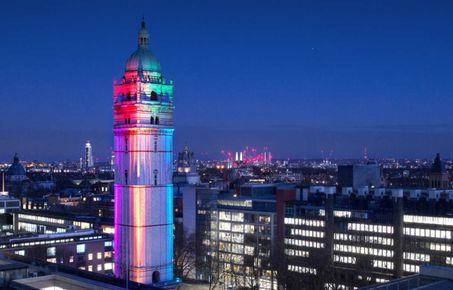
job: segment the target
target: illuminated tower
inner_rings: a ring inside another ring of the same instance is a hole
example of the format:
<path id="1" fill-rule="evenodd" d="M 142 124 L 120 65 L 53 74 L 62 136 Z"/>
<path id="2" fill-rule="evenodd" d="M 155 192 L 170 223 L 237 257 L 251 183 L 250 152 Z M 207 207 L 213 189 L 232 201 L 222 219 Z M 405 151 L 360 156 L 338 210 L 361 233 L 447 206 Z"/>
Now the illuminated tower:
<path id="1" fill-rule="evenodd" d="M 94 163 L 93 159 L 92 148 L 91 144 L 89 140 L 88 139 L 85 145 L 85 168 L 87 169 L 93 167 Z"/>
<path id="2" fill-rule="evenodd" d="M 163 78 L 159 62 L 149 49 L 149 36 L 143 19 L 138 34 L 138 49 L 132 53 L 127 61 L 125 71 L 119 83 L 114 82 L 114 140 L 115 162 L 115 274 L 119 277 L 146 284 L 153 284 L 173 280 L 172 256 L 173 252 L 173 195 L 172 172 L 173 122 L 173 103 L 172 82 Z"/>

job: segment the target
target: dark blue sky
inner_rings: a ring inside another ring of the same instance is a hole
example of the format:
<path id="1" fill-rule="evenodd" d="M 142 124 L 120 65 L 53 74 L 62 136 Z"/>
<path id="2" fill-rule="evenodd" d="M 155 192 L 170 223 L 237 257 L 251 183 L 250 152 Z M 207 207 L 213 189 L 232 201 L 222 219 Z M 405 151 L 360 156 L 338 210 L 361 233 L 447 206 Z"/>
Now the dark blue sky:
<path id="1" fill-rule="evenodd" d="M 235 151 L 248 144 L 257 147 L 269 146 L 276 158 L 321 157 L 321 150 L 330 151 L 337 157 L 360 157 L 365 146 L 373 157 L 430 157 L 440 151 L 445 158 L 453 156 L 453 16 L 453 1 L 235 1 L 56 1 L 9 1 L 2 3 L 0 11 L 0 117 L 0 160 L 9 160 L 16 151 L 25 159 L 75 159 L 82 155 L 85 139 L 92 140 L 95 157 L 106 159 L 112 145 L 112 80 L 121 76 L 127 56 L 136 48 L 136 36 L 141 16 L 145 15 L 151 36 L 151 48 L 161 61 L 164 74 L 175 82 L 175 151 L 185 144 L 190 145 L 199 157 L 220 157 L 220 149 Z"/>

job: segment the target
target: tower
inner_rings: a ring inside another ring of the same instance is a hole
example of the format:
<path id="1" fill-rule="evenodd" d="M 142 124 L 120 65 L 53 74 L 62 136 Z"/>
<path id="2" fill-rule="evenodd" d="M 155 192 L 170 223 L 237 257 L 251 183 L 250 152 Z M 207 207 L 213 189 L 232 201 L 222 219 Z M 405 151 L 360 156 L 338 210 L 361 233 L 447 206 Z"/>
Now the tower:
<path id="1" fill-rule="evenodd" d="M 441 189 L 445 189 L 449 187 L 449 174 L 446 172 L 444 164 L 441 159 L 439 153 L 437 153 L 432 165 L 431 170 L 429 177 L 430 187 L 435 188 Z"/>
<path id="2" fill-rule="evenodd" d="M 91 144 L 89 140 L 87 140 L 85 146 L 85 169 L 87 169 L 91 167 L 93 167 L 94 164 L 92 152 L 92 148 Z"/>
<path id="3" fill-rule="evenodd" d="M 125 71 L 119 83 L 114 82 L 114 142 L 115 164 L 115 274 L 119 277 L 146 284 L 155 284 L 160 282 L 173 280 L 172 258 L 173 254 L 173 204 L 172 163 L 173 133 L 173 84 L 162 76 L 159 62 L 149 48 L 149 36 L 143 19 L 138 34 L 138 49 L 132 53 L 127 61 Z"/>

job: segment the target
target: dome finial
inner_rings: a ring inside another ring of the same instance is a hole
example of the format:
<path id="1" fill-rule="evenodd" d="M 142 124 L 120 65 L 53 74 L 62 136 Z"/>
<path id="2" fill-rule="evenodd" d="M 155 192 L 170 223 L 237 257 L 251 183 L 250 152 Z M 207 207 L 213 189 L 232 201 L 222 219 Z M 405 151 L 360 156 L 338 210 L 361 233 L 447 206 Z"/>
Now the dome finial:
<path id="1" fill-rule="evenodd" d="M 145 20 L 144 15 L 142 15 L 141 26 L 142 30 L 143 29 L 147 28 L 145 26 Z"/>
<path id="2" fill-rule="evenodd" d="M 143 15 L 141 22 L 141 27 L 138 34 L 138 47 L 141 48 L 148 48 L 149 42 L 149 35 L 146 29 L 145 24 L 144 16 Z"/>

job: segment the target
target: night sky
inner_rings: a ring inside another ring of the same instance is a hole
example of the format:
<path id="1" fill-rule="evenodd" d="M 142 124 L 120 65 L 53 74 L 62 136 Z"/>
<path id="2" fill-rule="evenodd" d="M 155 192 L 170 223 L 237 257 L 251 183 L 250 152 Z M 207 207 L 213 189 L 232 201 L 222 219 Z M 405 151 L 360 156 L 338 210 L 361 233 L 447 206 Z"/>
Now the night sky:
<path id="1" fill-rule="evenodd" d="M 323 157 L 321 151 L 332 151 L 332 157 L 360 157 L 365 146 L 371 157 L 432 157 L 438 151 L 446 158 L 453 157 L 453 1 L 235 1 L 62 1 L 3 1 L 0 8 L 0 160 L 9 161 L 17 151 L 22 159 L 58 160 L 82 157 L 85 139 L 91 140 L 95 156 L 101 160 L 109 156 L 112 145 L 112 82 L 121 77 L 126 59 L 136 49 L 136 34 L 143 14 L 151 37 L 150 46 L 161 62 L 164 75 L 175 82 L 175 152 L 188 144 L 200 158 L 221 158 L 220 150 L 236 151 L 248 145 L 260 148 L 268 145 L 275 158 L 302 158 Z"/>

